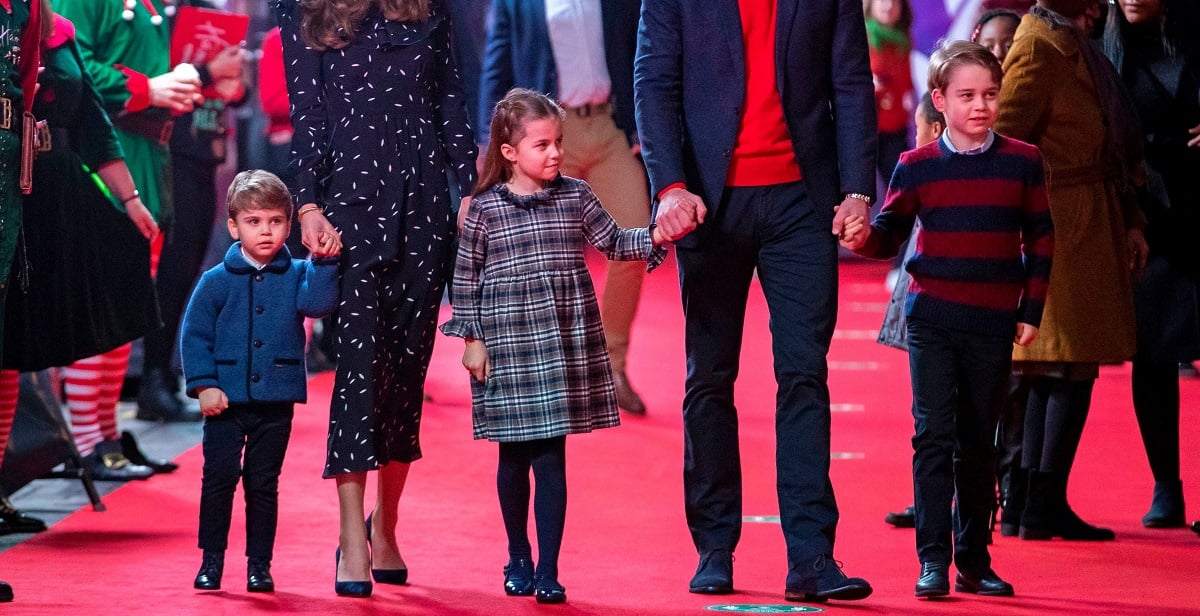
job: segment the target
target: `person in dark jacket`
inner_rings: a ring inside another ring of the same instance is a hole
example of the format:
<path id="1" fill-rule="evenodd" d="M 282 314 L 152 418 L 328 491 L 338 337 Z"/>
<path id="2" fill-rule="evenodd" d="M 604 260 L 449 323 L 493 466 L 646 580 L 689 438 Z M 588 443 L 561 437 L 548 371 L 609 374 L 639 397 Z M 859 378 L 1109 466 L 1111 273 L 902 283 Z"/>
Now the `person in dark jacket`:
<path id="1" fill-rule="evenodd" d="M 284 244 L 291 224 L 292 200 L 284 182 L 266 171 L 254 170 L 238 173 L 228 191 L 229 232 L 235 241 L 221 263 L 203 274 L 188 304 L 182 326 L 181 349 L 188 396 L 198 397 L 205 418 L 203 443 L 204 463 L 200 508 L 199 546 L 204 552 L 201 568 L 193 585 L 200 590 L 220 589 L 235 488 L 240 478 L 245 488 L 246 515 L 247 591 L 272 592 L 275 586 L 270 571 L 278 509 L 278 481 L 290 434 L 294 403 L 307 401 L 303 317 L 321 317 L 331 312 L 337 300 L 337 259 L 333 256 L 308 261 L 293 259 Z"/>

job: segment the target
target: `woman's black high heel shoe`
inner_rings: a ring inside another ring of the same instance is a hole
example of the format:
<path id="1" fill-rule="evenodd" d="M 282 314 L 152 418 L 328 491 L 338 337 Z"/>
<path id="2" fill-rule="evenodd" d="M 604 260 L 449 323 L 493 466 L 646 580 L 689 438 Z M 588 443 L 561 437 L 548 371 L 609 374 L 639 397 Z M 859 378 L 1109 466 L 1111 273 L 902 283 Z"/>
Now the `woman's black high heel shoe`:
<path id="1" fill-rule="evenodd" d="M 399 585 L 404 585 L 407 583 L 408 569 L 378 569 L 372 568 L 371 573 L 375 581 L 382 584 Z M 370 545 L 373 514 L 368 516 L 365 522 L 368 541 Z"/>
<path id="2" fill-rule="evenodd" d="M 336 579 L 337 573 L 337 567 L 340 563 L 341 551 L 339 546 L 335 552 L 335 592 L 339 596 L 366 598 L 371 596 L 373 588 L 372 581 L 339 581 Z"/>

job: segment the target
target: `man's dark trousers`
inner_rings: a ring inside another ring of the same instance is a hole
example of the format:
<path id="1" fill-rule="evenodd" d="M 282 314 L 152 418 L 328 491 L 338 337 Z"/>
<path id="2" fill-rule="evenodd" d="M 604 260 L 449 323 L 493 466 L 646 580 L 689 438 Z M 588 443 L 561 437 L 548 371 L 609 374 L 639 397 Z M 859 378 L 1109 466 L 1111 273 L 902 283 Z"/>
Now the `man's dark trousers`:
<path id="1" fill-rule="evenodd" d="M 742 497 L 737 419 L 734 397 L 748 291 L 756 269 L 769 308 L 775 373 L 777 382 L 776 435 L 777 487 L 782 526 L 788 550 L 789 566 L 809 562 L 818 555 L 831 555 L 839 512 L 828 476 L 830 459 L 830 415 L 826 357 L 835 324 L 837 297 L 837 242 L 831 231 L 833 212 L 816 210 L 801 182 L 764 186 L 726 188 L 719 205 L 697 232 L 703 235 L 698 248 L 676 248 L 686 324 L 687 377 L 684 405 L 686 517 L 699 553 L 720 549 L 733 551 L 741 535 Z"/>

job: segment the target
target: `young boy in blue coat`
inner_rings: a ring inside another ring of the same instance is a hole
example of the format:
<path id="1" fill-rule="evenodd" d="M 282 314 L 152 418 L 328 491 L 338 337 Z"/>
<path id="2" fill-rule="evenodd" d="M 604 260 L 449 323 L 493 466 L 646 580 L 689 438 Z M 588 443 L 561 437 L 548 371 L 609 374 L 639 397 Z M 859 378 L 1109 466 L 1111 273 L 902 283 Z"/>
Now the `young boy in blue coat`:
<path id="1" fill-rule="evenodd" d="M 331 312 L 337 302 L 337 258 L 308 261 L 291 258 L 284 242 L 289 233 L 293 203 L 284 183 L 266 171 L 252 170 L 238 174 L 228 190 L 227 203 L 229 232 L 235 240 L 221 263 L 203 274 L 192 294 L 181 329 L 182 362 L 188 396 L 198 397 L 205 420 L 203 440 L 204 461 L 198 541 L 204 557 L 193 587 L 204 590 L 219 590 L 236 486 L 240 477 L 245 489 L 247 546 L 247 591 L 273 593 L 274 583 L 269 570 L 276 530 L 279 477 L 291 429 L 294 403 L 306 401 L 304 317 L 322 317 Z"/>

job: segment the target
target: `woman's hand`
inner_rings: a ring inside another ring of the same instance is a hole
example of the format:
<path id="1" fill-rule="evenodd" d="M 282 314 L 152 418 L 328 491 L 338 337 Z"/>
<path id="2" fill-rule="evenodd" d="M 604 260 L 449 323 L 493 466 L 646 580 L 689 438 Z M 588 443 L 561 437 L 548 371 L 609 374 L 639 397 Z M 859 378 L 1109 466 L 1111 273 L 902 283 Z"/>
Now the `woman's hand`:
<path id="1" fill-rule="evenodd" d="M 205 66 L 214 81 L 229 79 L 241 79 L 245 52 L 239 45 L 230 45 L 213 57 Z"/>
<path id="2" fill-rule="evenodd" d="M 308 248 L 314 257 L 323 258 L 338 256 L 341 252 L 342 246 L 340 234 L 325 217 L 319 207 L 314 210 L 305 212 L 299 219 L 301 230 L 301 240 L 303 245 Z M 299 209 L 304 210 L 310 203 Z"/>
<path id="3" fill-rule="evenodd" d="M 470 339 L 466 341 L 462 363 L 474 379 L 483 384 L 491 373 L 491 369 L 490 362 L 484 342 L 480 340 Z"/>
<path id="4" fill-rule="evenodd" d="M 160 230 L 156 222 L 139 197 L 135 197 L 125 203 L 125 207 L 127 215 L 143 236 L 148 240 L 153 240 Z"/>

